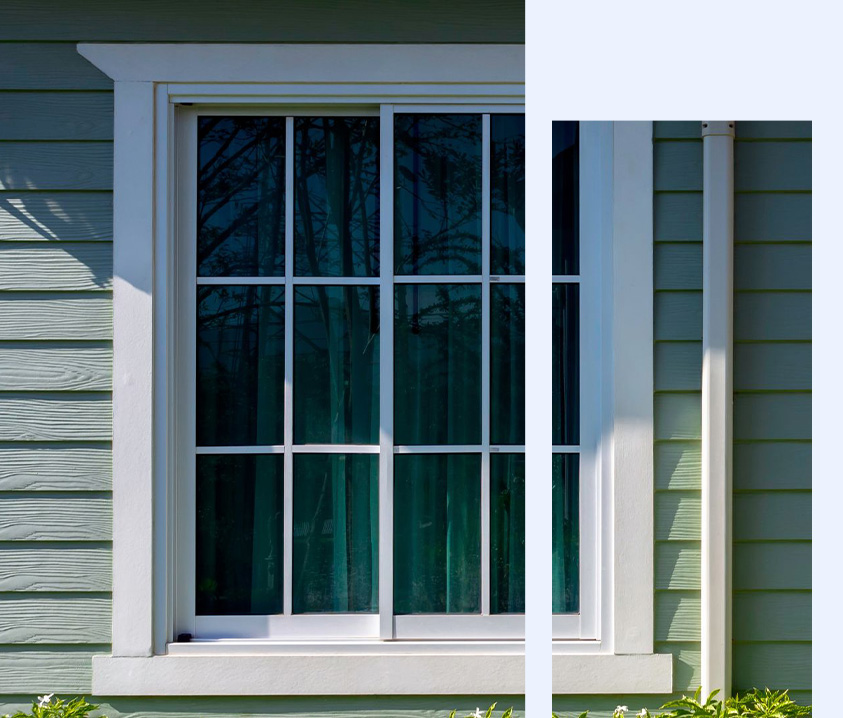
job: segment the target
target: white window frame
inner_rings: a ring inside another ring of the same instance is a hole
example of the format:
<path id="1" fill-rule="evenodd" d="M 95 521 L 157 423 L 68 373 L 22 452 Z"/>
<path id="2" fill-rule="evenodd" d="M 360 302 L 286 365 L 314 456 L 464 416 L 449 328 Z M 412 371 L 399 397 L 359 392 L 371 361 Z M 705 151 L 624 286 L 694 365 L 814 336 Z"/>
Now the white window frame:
<path id="1" fill-rule="evenodd" d="M 357 102 L 393 104 L 394 108 L 478 104 L 488 113 L 524 103 L 524 46 L 506 45 L 336 45 L 79 44 L 79 52 L 115 81 L 114 252 L 114 533 L 112 654 L 93 658 L 93 693 L 103 695 L 519 694 L 524 690 L 524 641 L 308 641 L 265 642 L 233 639 L 202 643 L 173 643 L 174 583 L 178 578 L 173 539 L 176 465 L 173 447 L 175 353 L 175 107 L 185 103 L 315 107 Z M 649 123 L 591 123 L 597 151 L 581 177 L 583 236 L 599 237 L 601 252 L 601 393 L 599 461 L 600 581 L 599 619 L 594 639 L 554 642 L 553 687 L 555 693 L 662 693 L 671 691 L 672 656 L 653 654 L 652 382 L 640 379 L 652 375 L 652 177 L 642 176 L 642 167 L 652 166 Z M 550 275 L 537 268 L 526 276 L 549 284 Z"/>
<path id="2" fill-rule="evenodd" d="M 490 271 L 491 243 L 491 114 L 524 114 L 523 104 L 496 105 L 492 111 L 482 103 L 447 105 L 403 104 L 397 112 L 393 103 L 338 104 L 331 107 L 255 107 L 195 105 L 175 108 L 176 154 L 175 184 L 177 292 L 176 333 L 177 348 L 176 411 L 174 446 L 178 464 L 174 524 L 177 576 L 185 578 L 174 585 L 175 635 L 190 634 L 194 640 L 242 639 L 291 640 L 379 639 L 384 640 L 522 640 L 524 636 L 524 614 L 492 614 L 490 610 L 490 454 L 524 453 L 524 446 L 489 444 L 490 286 L 524 284 L 524 275 L 492 275 Z M 200 285 L 244 285 L 248 284 L 286 286 L 285 381 L 292 391 L 285 391 L 285 444 L 271 446 L 195 447 L 196 317 L 196 287 Z M 196 454 L 284 454 L 285 545 L 283 615 L 266 615 L 195 616 L 195 458 Z M 394 286 L 430 284 L 479 285 L 482 296 L 482 441 L 475 445 L 393 446 L 392 438 L 393 311 L 390 303 Z M 427 114 L 444 112 L 482 116 L 482 266 L 480 275 L 394 275 L 393 270 L 392 212 L 393 174 L 394 117 L 401 113 Z M 275 277 L 196 277 L 197 125 L 198 117 L 253 115 L 285 117 L 286 274 Z M 392 488 L 394 455 L 445 454 L 481 454 L 481 609 L 479 614 L 393 614 L 393 547 Z M 315 115 L 368 116 L 380 118 L 381 256 L 379 275 L 371 277 L 296 276 L 293 272 L 294 117 Z M 379 455 L 379 612 L 370 614 L 293 614 L 292 609 L 292 550 L 293 454 L 369 453 Z M 293 287 L 319 285 L 378 286 L 381 298 L 380 391 L 381 438 L 379 444 L 296 444 L 293 440 L 293 342 L 294 326 Z M 567 638 L 580 638 L 578 616 L 561 616 Z"/>

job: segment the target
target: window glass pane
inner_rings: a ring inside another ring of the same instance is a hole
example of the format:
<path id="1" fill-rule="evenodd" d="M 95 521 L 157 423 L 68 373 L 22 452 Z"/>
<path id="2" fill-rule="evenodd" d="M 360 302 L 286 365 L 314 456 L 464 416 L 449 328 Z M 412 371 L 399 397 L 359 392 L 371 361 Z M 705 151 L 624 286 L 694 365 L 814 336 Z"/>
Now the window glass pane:
<path id="1" fill-rule="evenodd" d="M 554 275 L 579 274 L 579 167 L 578 122 L 553 122 L 552 142 L 553 146 L 552 215 L 552 262 Z"/>
<path id="2" fill-rule="evenodd" d="M 490 331 L 491 342 L 490 373 L 490 401 L 491 405 L 490 428 L 490 439 L 492 444 L 524 444 L 525 438 L 525 319 L 524 308 L 525 288 L 523 284 L 491 284 L 491 308 Z"/>
<path id="3" fill-rule="evenodd" d="M 553 445 L 577 445 L 579 441 L 579 401 L 580 397 L 579 362 L 579 286 L 575 284 L 556 284 L 553 288 L 553 378 L 552 382 L 553 402 Z"/>
<path id="4" fill-rule="evenodd" d="M 294 456 L 293 523 L 293 612 L 376 612 L 378 607 L 378 456 L 362 454 L 350 455 L 312 455 L 298 454 Z"/>
<path id="5" fill-rule="evenodd" d="M 283 455 L 200 455 L 196 461 L 196 611 L 198 615 L 229 615 L 274 614 L 283 612 Z"/>
<path id="6" fill-rule="evenodd" d="M 198 199 L 197 226 L 198 276 L 255 276 L 284 275 L 284 188 L 285 168 L 284 153 L 285 121 L 284 117 L 201 117 L 198 121 Z"/>
<path id="7" fill-rule="evenodd" d="M 554 613 L 577 613 L 579 609 L 579 497 L 578 454 L 554 454 L 553 458 L 552 517 L 552 549 L 553 563 L 552 576 Z"/>
<path id="8" fill-rule="evenodd" d="M 478 444 L 481 440 L 481 323 L 481 290 L 479 285 L 396 285 L 395 290 L 395 308 L 394 435 L 396 444 Z"/>
<path id="9" fill-rule="evenodd" d="M 431 274 L 479 274 L 481 270 L 481 201 L 482 125 L 481 116 L 464 114 L 436 115 L 395 115 L 395 198 L 394 217 L 395 273 L 408 275 Z"/>
<path id="10" fill-rule="evenodd" d="M 296 165 L 295 170 L 295 271 L 298 276 L 377 276 L 379 269 L 379 119 L 374 117 L 325 117 L 321 118 L 296 118 L 295 123 Z"/>
<path id="11" fill-rule="evenodd" d="M 296 443 L 350 443 L 377 444 L 379 435 L 379 335 L 378 288 L 347 286 L 300 286 L 295 289 L 294 382 L 294 434 Z"/>
<path id="12" fill-rule="evenodd" d="M 196 424 L 197 444 L 201 446 L 260 445 L 283 444 L 284 342 L 284 288 L 275 286 L 199 286 L 198 290 L 197 355 L 197 401 Z"/>
<path id="13" fill-rule="evenodd" d="M 525 116 L 516 114 L 491 115 L 491 271 L 493 275 L 524 274 L 525 224 Z"/>
<path id="14" fill-rule="evenodd" d="M 396 614 L 425 613 L 476 613 L 480 611 L 480 454 L 429 455 L 399 455 L 395 456 L 394 499 L 394 608 Z"/>
<path id="15" fill-rule="evenodd" d="M 523 454 L 490 454 L 490 523 L 491 535 L 490 558 L 491 562 L 490 583 L 491 613 L 523 613 L 525 604 L 525 458 Z"/>

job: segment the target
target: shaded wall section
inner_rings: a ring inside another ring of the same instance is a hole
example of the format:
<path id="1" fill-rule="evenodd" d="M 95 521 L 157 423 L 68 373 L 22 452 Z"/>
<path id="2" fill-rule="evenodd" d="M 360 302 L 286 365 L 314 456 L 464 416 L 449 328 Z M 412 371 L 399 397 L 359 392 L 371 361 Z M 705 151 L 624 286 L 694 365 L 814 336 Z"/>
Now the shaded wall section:
<path id="1" fill-rule="evenodd" d="M 790 688 L 794 698 L 810 703 L 811 669 L 811 122 L 738 122 L 736 126 L 735 163 L 734 448 L 734 573 L 733 684 L 737 690 L 752 687 Z"/>

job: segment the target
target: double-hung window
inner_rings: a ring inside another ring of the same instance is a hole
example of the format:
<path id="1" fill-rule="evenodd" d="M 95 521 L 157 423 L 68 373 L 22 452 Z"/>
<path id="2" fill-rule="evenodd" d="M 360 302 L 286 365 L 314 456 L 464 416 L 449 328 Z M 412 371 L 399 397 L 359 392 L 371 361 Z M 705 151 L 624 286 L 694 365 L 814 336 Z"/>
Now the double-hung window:
<path id="1" fill-rule="evenodd" d="M 379 106 L 263 112 L 183 108 L 178 115 L 179 298 L 177 333 L 184 372 L 179 378 L 179 574 L 190 578 L 179 583 L 176 634 L 196 640 L 228 638 L 311 639 L 523 638 L 524 623 L 524 254 L 524 115 L 521 109 L 454 105 L 444 108 Z"/>

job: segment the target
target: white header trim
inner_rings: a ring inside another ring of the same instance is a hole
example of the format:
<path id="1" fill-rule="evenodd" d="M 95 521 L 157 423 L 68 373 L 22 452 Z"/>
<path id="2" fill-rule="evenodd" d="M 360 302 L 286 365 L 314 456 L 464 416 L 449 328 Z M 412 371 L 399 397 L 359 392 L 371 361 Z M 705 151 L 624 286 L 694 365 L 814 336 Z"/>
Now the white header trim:
<path id="1" fill-rule="evenodd" d="M 451 92 L 434 94 L 460 94 L 459 85 L 477 83 L 524 83 L 524 46 L 487 44 L 414 44 L 410 45 L 366 44 L 102 44 L 80 43 L 78 52 L 116 82 L 219 83 L 295 83 L 301 85 L 317 83 L 444 83 L 455 86 Z"/>

